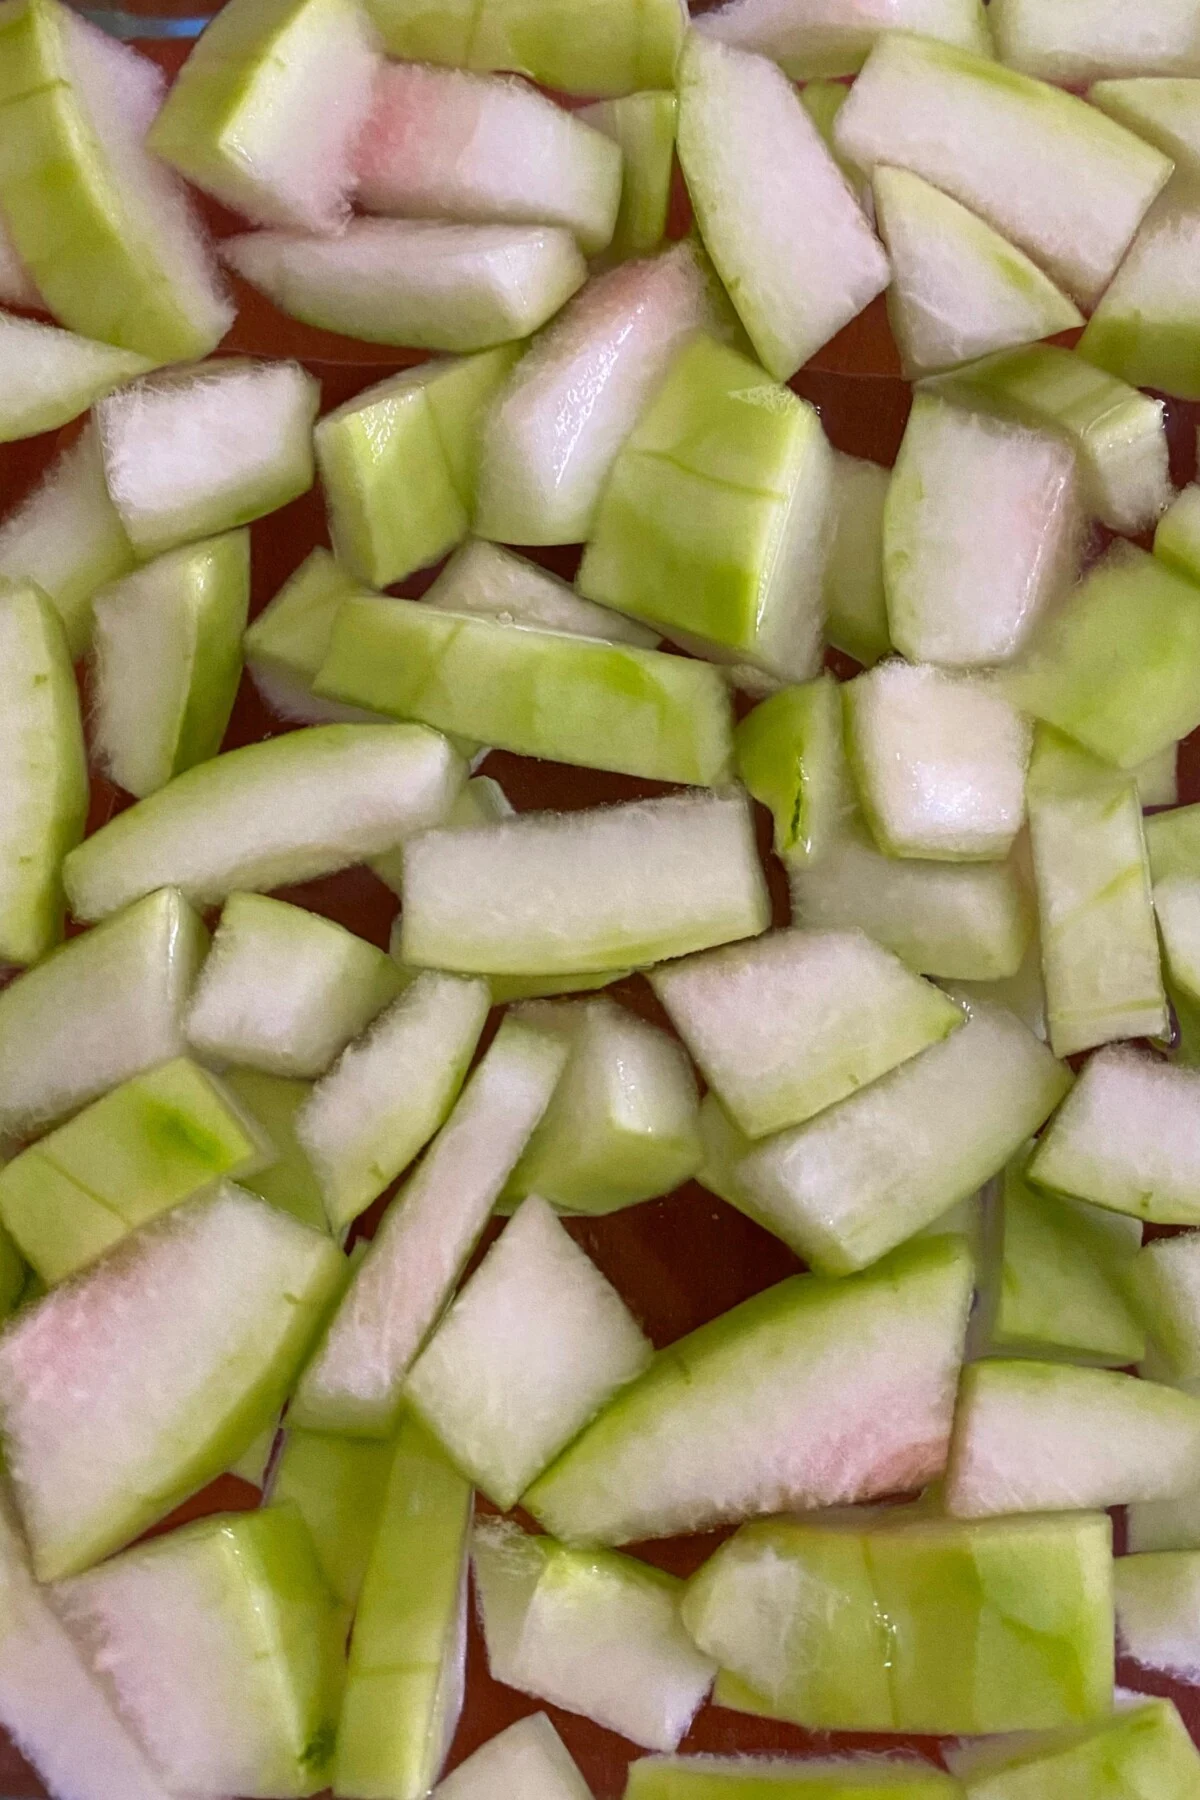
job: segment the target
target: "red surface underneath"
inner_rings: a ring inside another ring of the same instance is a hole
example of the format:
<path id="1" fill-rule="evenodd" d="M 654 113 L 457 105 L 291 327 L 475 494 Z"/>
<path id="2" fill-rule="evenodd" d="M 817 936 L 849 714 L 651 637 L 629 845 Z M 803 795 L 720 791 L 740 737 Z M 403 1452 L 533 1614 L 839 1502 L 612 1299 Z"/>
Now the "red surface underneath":
<path id="1" fill-rule="evenodd" d="M 657 1345 L 666 1344 L 800 1267 L 789 1249 L 694 1183 L 671 1196 L 601 1220 L 572 1222 L 571 1230 L 619 1289 Z M 909 393 L 901 380 L 882 301 L 877 301 L 817 357 L 791 384 L 819 408 L 830 440 L 841 450 L 891 464 L 907 419 Z M 240 316 L 224 348 L 229 351 L 301 357 L 321 379 L 326 410 L 418 356 L 377 349 L 301 326 L 277 313 L 263 298 L 239 283 Z M 815 1734 L 705 1706 L 681 1748 L 693 1752 L 819 1752 L 904 1745 L 937 1762 L 937 1740 Z M 485 764 L 518 807 L 574 808 L 661 791 L 651 784 L 496 753 Z M 320 494 L 316 490 L 254 527 L 253 611 L 259 610 L 315 544 L 328 542 Z M 356 870 L 287 893 L 385 947 L 397 902 L 367 870 Z M 471 1627 L 466 1705 L 450 1762 L 455 1764 L 516 1718 L 539 1709 L 539 1702 L 492 1682 L 477 1625 Z M 635 1746 L 584 1719 L 546 1707 L 599 1800 L 619 1800 Z M 8 511 L 54 455 L 65 434 L 0 448 L 0 510 Z M 1173 473 L 1178 484 L 1194 477 L 1198 408 L 1171 402 Z M 256 741 L 278 728 L 245 678 L 225 747 Z M 692 1572 L 720 1539 L 712 1536 L 645 1545 L 645 1558 L 682 1575 Z M 33 1800 L 47 1791 L 13 1749 L 0 1737 L 0 1793 L 8 1800 Z M 256 1504 L 256 1490 L 228 1476 L 189 1503 L 169 1524 L 208 1511 Z M 1200 1741 L 1200 1694 L 1122 1665 L 1121 1682 L 1174 1698 Z M 1181 800 L 1200 800 L 1199 732 L 1180 751 Z M 635 978 L 614 989 L 627 1004 L 665 1024 L 647 983 Z M 99 778 L 93 789 L 92 829 L 129 801 Z M 778 923 L 787 922 L 786 891 L 778 864 L 770 863 Z M 573 574 L 577 552 L 534 552 L 565 576 Z M 187 46 L 171 43 L 152 47 L 164 67 L 177 68 Z M 687 229 L 687 199 L 680 183 L 673 220 L 673 235 Z M 211 221 L 221 236 L 244 227 L 214 207 Z M 429 582 L 426 574 L 397 591 L 419 593 Z"/>

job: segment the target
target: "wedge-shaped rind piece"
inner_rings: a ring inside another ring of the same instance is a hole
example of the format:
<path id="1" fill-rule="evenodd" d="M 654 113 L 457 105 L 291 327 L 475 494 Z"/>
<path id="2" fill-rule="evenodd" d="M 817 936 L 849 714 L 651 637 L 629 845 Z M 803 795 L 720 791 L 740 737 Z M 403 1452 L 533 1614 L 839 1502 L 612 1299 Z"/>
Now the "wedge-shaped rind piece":
<path id="1" fill-rule="evenodd" d="M 527 1538 L 510 1523 L 485 1521 L 475 1527 L 473 1557 L 481 1619 L 493 1678 L 587 1717 L 650 1749 L 671 1750 L 679 1744 L 711 1685 L 716 1666 L 689 1639 L 678 1613 L 683 1584 L 657 1569 L 616 1553 L 573 1550 L 548 1538 Z"/>
<path id="2" fill-rule="evenodd" d="M 834 532 L 825 574 L 826 632 L 829 642 L 868 668 L 891 650 L 883 567 L 884 510 L 891 477 L 890 471 L 872 462 L 835 452 L 833 494 Z"/>
<path id="3" fill-rule="evenodd" d="M 1041 1186 L 1155 1223 L 1194 1224 L 1200 1221 L 1200 1135 L 1200 1075 L 1133 1050 L 1113 1047 L 1091 1058 L 1065 1107 L 1041 1141 L 1030 1165 L 1030 1177 Z"/>
<path id="4" fill-rule="evenodd" d="M 482 70 L 514 71 L 551 90 L 595 96 L 618 96 L 641 88 L 670 87 L 687 19 L 679 0 L 599 0 L 547 0 L 532 14 L 524 0 L 492 0 L 484 9 L 467 0 L 372 0 L 372 12 L 390 55 L 404 59 Z"/>
<path id="5" fill-rule="evenodd" d="M 524 1201 L 481 1266 L 458 1295 L 414 1365 L 405 1388 L 408 1399 L 463 1473 L 502 1510 L 510 1509 L 533 1480 L 623 1385 L 641 1373 L 652 1357 L 652 1348 L 620 1297 L 570 1237 L 547 1202 L 535 1196 Z"/>
<path id="6" fill-rule="evenodd" d="M 443 1123 L 453 1105 L 487 1017 L 490 999 L 485 983 L 427 971 L 417 976 L 365 1037 L 350 1046 L 333 1070 L 316 1086 L 297 1119 L 297 1133 L 317 1173 L 331 1225 L 340 1231 L 362 1212 L 413 1159 Z"/>
<path id="7" fill-rule="evenodd" d="M 697 17 L 694 28 L 725 43 L 769 57 L 778 63 L 792 80 L 810 82 L 815 78 L 852 75 L 860 69 L 880 34 L 897 29 L 954 44 L 983 56 L 991 56 L 991 41 L 981 0 L 730 0 L 726 5 Z"/>
<path id="8" fill-rule="evenodd" d="M 971 1255 L 958 1241 L 941 1238 L 907 1247 L 868 1274 L 835 1281 L 805 1274 L 777 1285 L 658 1353 L 646 1373 L 622 1392 L 528 1492 L 524 1504 L 546 1528 L 571 1541 L 617 1543 L 704 1529 L 752 1514 L 850 1502 L 921 1487 L 944 1467 L 972 1281 Z"/>
<path id="9" fill-rule="evenodd" d="M 278 1413 L 313 1338 L 344 1282 L 345 1260 L 330 1241 L 263 1202 L 228 1185 L 137 1232 L 96 1266 L 21 1313 L 0 1341 L 0 1412 L 8 1462 L 41 1580 L 77 1573 L 134 1538 L 228 1466 Z"/>
<path id="10" fill-rule="evenodd" d="M 1146 1336 L 1130 1298 L 1142 1232 L 1138 1222 L 1038 1190 L 1025 1179 L 1026 1151 L 1005 1169 L 1002 1188 L 992 1201 L 980 1271 L 980 1332 L 986 1349 L 1010 1356 L 1027 1355 L 1125 1367 L 1140 1361 L 1145 1352 Z"/>
<path id="11" fill-rule="evenodd" d="M 591 1800 L 591 1792 L 547 1716 L 541 1712 L 521 1719 L 487 1742 L 464 1761 L 434 1790 L 438 1800 L 496 1800 L 496 1795 L 520 1795 L 523 1800 Z"/>
<path id="12" fill-rule="evenodd" d="M 561 228 L 359 218 L 334 239 L 271 230 L 225 239 L 220 252 L 229 266 L 284 311 L 306 323 L 372 342 L 455 352 L 478 351 L 530 335 L 548 320 L 584 282 L 587 268 L 571 235 Z"/>
<path id="13" fill-rule="evenodd" d="M 443 737 L 420 726 L 316 726 L 234 750 L 196 766 L 104 826 L 66 859 L 65 880 L 72 910 L 79 919 L 98 919 L 152 889 L 174 884 L 199 904 L 212 904 L 236 890 L 264 890 L 307 880 L 355 864 L 436 823 L 449 809 L 464 777 L 463 762 Z"/>
<path id="14" fill-rule="evenodd" d="M 0 313 L 0 441 L 8 442 L 56 429 L 86 411 L 96 399 L 153 366 L 148 358 L 103 344 L 43 323 Z"/>
<path id="15" fill-rule="evenodd" d="M 964 1025 L 964 1014 L 948 997 L 907 970 L 897 958 L 858 932 L 808 932 L 793 929 L 660 966 L 650 974 L 651 984 L 709 1084 L 746 1134 L 754 1139 L 803 1122 L 872 1083 Z"/>
<path id="16" fill-rule="evenodd" d="M 1172 1498 L 1200 1484 L 1200 1400 L 1175 1389 L 1108 1370 L 1029 1360 L 994 1360 L 973 1363 L 964 1371 L 946 1480 L 945 1505 L 951 1516 L 967 1518 L 1006 1513 L 1106 1507 L 1137 1500 Z"/>
<path id="17" fill-rule="evenodd" d="M 1177 174 L 1200 175 L 1200 79 L 1152 74 L 1148 76 L 1096 81 L 1086 96 L 1092 104 L 1161 150 L 1175 162 Z M 1191 12 L 1190 0 L 1184 0 Z"/>
<path id="18" fill-rule="evenodd" d="M 64 857 L 82 838 L 88 799 L 87 768 L 78 695 L 62 624 L 54 606 L 36 586 L 0 580 L 0 848 L 0 964 L 31 965 L 47 953 L 63 936 L 64 907 L 61 871 Z"/>
<path id="19" fill-rule="evenodd" d="M 1125 1707 L 1084 1734 L 1072 1729 L 1022 1743 L 1017 1739 L 1009 1746 L 964 1746 L 947 1751 L 947 1763 L 958 1772 L 969 1800 L 1111 1800 L 1118 1800 L 1122 1794 L 1152 1793 L 1159 1800 L 1188 1800 L 1200 1775 L 1200 1758 L 1172 1701 L 1156 1699 Z"/>
<path id="20" fill-rule="evenodd" d="M 355 1608 L 375 1542 L 395 1452 L 392 1441 L 359 1439 L 288 1429 L 272 1474 L 267 1499 L 268 1504 L 297 1508 L 306 1523 L 327 1586 L 344 1607 Z"/>
<path id="21" fill-rule="evenodd" d="M 576 116 L 618 144 L 622 160 L 621 196 L 615 225 L 605 259 L 614 263 L 647 255 L 660 247 L 666 234 L 670 203 L 678 111 L 677 95 L 672 91 L 652 90 L 594 103 L 581 109 Z"/>
<path id="22" fill-rule="evenodd" d="M 98 591 L 94 599 L 92 717 L 93 744 L 100 761 L 116 784 L 139 798 L 159 789 L 177 774 L 217 754 L 233 708 L 242 669 L 242 646 L 250 595 L 250 537 L 244 529 L 182 547 Z"/>
<path id="23" fill-rule="evenodd" d="M 295 1077 L 314 1077 L 324 1073 L 332 1061 L 399 992 L 399 974 L 387 954 L 330 920 L 296 906 L 257 894 L 231 894 L 222 912 L 211 951 L 194 993 L 185 1028 L 194 1051 L 218 1067 L 235 1064 Z"/>
<path id="24" fill-rule="evenodd" d="M 505 78 L 443 69 L 419 63 L 390 62 L 380 72 L 370 116 L 357 142 L 357 201 L 364 211 L 401 217 L 559 226 L 573 233 L 585 255 L 597 255 L 611 242 L 620 202 L 622 158 L 613 141 L 532 88 Z"/>
<path id="25" fill-rule="evenodd" d="M 177 891 L 165 890 L 147 896 L 93 931 L 73 938 L 0 992 L 0 1137 L 26 1137 L 83 1106 L 124 1079 L 184 1052 L 183 1019 L 193 982 L 208 945 L 202 921 Z"/>
<path id="26" fill-rule="evenodd" d="M 988 16 L 1002 62 L 1048 81 L 1078 87 L 1102 77 L 1190 75 L 1200 74 L 1200 21 L 1193 0 L 1151 0 L 1135 17 L 1122 9 L 1113 10 L 1102 0 L 993 0 Z"/>
<path id="27" fill-rule="evenodd" d="M 330 1228 L 313 1167 L 299 1144 L 296 1132 L 296 1116 L 311 1090 L 311 1083 L 272 1075 L 253 1069 L 226 1069 L 222 1079 L 254 1124 L 261 1129 L 275 1153 L 270 1165 L 241 1176 L 238 1183 L 302 1222 L 323 1232 Z"/>
<path id="28" fill-rule="evenodd" d="M 322 418 L 313 438 L 328 508 L 331 535 L 339 561 L 346 573 L 376 587 L 386 587 L 445 555 L 466 537 L 474 501 L 481 426 L 484 412 L 520 354 L 519 346 L 505 345 L 469 358 L 431 360 L 386 379 Z"/>
<path id="29" fill-rule="evenodd" d="M 82 1654 L 173 1790 L 185 1793 L 306 1796 L 327 1778 L 342 1677 L 342 1623 L 336 1603 L 323 1578 L 306 1526 L 296 1508 L 274 1508 L 207 1518 L 133 1549 L 55 1587 L 52 1598 Z"/>
<path id="30" fill-rule="evenodd" d="M 1140 804 L 1135 782 L 1106 766 L 1055 731 L 1042 727 L 1036 733 L 1027 790 L 1041 957 L 1051 1044 L 1060 1057 L 1124 1037 L 1164 1035 L 1167 1019 Z"/>
<path id="31" fill-rule="evenodd" d="M 1071 300 L 1020 250 L 969 209 L 907 169 L 876 166 L 872 183 L 877 223 L 893 267 L 887 300 L 889 317 L 906 375 L 913 380 L 1008 348 L 1029 343 L 1083 325 L 1083 316 Z"/>
<path id="32" fill-rule="evenodd" d="M 1101 368 L 1137 386 L 1149 387 L 1187 401 L 1200 399 L 1200 338 L 1191 304 L 1190 276 L 1200 249 L 1200 192 L 1194 179 L 1181 178 L 1171 184 L 1146 217 L 1128 253 L 1088 323 L 1078 345 L 1080 354 Z M 1195 25 L 1200 66 L 1200 17 Z"/>
<path id="33" fill-rule="evenodd" d="M 339 1793 L 403 1800 L 423 1800 L 437 1778 L 454 1736 L 464 1694 L 468 1563 L 473 1499 L 471 1488 L 418 1421 L 405 1414 L 398 1429 L 377 1530 L 358 1602 L 336 1746 L 332 1787 Z"/>
<path id="34" fill-rule="evenodd" d="M 1131 1296 L 1146 1324 L 1152 1342 L 1142 1373 L 1172 1384 L 1188 1385 L 1200 1378 L 1200 1234 L 1193 1232 L 1148 1242 L 1137 1256 L 1131 1274 Z"/>
<path id="35" fill-rule="evenodd" d="M 852 681 L 845 690 L 846 743 L 862 807 L 879 847 L 891 855 L 946 861 L 996 861 L 1008 854 L 1025 818 L 1025 777 L 1031 742 L 1031 727 L 989 683 L 927 665 L 911 665 L 891 659 Z"/>
<path id="36" fill-rule="evenodd" d="M 1122 1653 L 1141 1666 L 1193 1685 L 1200 1674 L 1200 1632 L 1196 1623 L 1200 1597 L 1200 1555 L 1195 1550 L 1134 1555 L 1121 1558 L 1114 1566 L 1118 1637 Z"/>
<path id="37" fill-rule="evenodd" d="M 366 591 L 322 546 L 311 552 L 248 627 L 243 644 L 247 669 L 268 707 L 280 717 L 304 723 L 365 722 L 366 715 L 312 695 L 312 684 L 327 652 L 334 618 L 343 598 Z"/>
<path id="38" fill-rule="evenodd" d="M 528 814 L 489 826 L 424 833 L 406 849 L 406 889 L 399 948 L 405 962 L 477 973 L 547 975 L 638 966 L 761 933 L 770 922 L 769 898 L 754 844 L 752 818 L 744 795 L 738 793 L 673 796 L 571 814 Z"/>
<path id="39" fill-rule="evenodd" d="M 427 605 L 493 619 L 506 619 L 519 625 L 651 649 L 662 641 L 656 633 L 627 616 L 594 604 L 549 570 L 497 544 L 473 538 L 452 556 L 424 596 Z"/>
<path id="40" fill-rule="evenodd" d="M 1072 351 L 1041 344 L 1004 352 L 927 381 L 926 389 L 970 407 L 1017 419 L 1026 425 L 1063 435 L 1076 451 L 1087 505 L 1103 523 L 1120 532 L 1137 533 L 1152 525 L 1171 498 L 1163 402 L 1100 370 Z"/>
<path id="41" fill-rule="evenodd" d="M 0 1169 L 0 1218 L 42 1279 L 50 1286 L 77 1272 L 142 1225 L 220 1179 L 250 1173 L 273 1158 L 270 1143 L 221 1082 L 182 1057 L 132 1077 Z"/>
<path id="42" fill-rule="evenodd" d="M 1043 613 L 1073 577 L 1080 513 L 1075 454 L 1066 442 L 1045 432 L 967 412 L 932 395 L 917 394 L 889 487 L 883 519 L 883 570 L 891 641 L 909 659 L 957 667 L 1008 662 L 1020 650 Z"/>
<path id="43" fill-rule="evenodd" d="M 1170 174 L 1169 159 L 1080 100 L 958 48 L 903 33 L 880 38 L 838 119 L 834 134 L 839 149 L 866 170 L 884 164 L 910 170 L 967 206 L 1034 259 L 1076 301 L 1092 305 L 1107 286 L 1144 215 Z"/>
<path id="44" fill-rule="evenodd" d="M 857 928 L 870 935 L 920 973 L 946 979 L 988 981 L 1014 976 L 1020 968 L 1031 937 L 1031 908 L 1014 862 L 978 864 L 934 862 L 890 857 L 879 851 L 863 825 L 855 822 L 830 846 L 815 867 L 790 864 L 793 919 L 808 929 Z"/>
<path id="45" fill-rule="evenodd" d="M 871 1755 L 830 1758 L 797 1758 L 694 1756 L 646 1756 L 631 1764 L 625 1800 L 953 1800 L 961 1792 L 951 1777 L 920 1760 Z M 727 1697 L 716 1701 L 725 1707 L 733 1704 Z M 729 1677 L 718 1678 L 718 1693 Z"/>
<path id="46" fill-rule="evenodd" d="M 532 1130 L 544 1112 L 566 1059 L 566 1048 L 552 1038 L 506 1020 L 424 1160 L 394 1200 L 298 1386 L 290 1417 L 302 1427 L 384 1437 L 394 1428 L 407 1373 L 447 1301 Z"/>
<path id="47" fill-rule="evenodd" d="M 33 582 L 49 596 L 62 619 L 71 656 L 76 659 L 86 650 L 92 630 L 92 595 L 99 586 L 131 571 L 135 557 L 107 491 L 96 432 L 91 424 L 49 467 L 47 474 L 0 524 L 0 577 L 20 583 Z"/>
<path id="48" fill-rule="evenodd" d="M 820 1273 L 839 1276 L 864 1267 L 977 1191 L 1054 1110 L 1069 1086 L 1070 1076 L 1037 1038 L 1002 1006 L 974 1003 L 964 1027 L 809 1122 L 744 1148 L 732 1163 L 733 1201 L 800 1252 Z"/>
<path id="49" fill-rule="evenodd" d="M 652 259 L 605 273 L 587 284 L 531 348 L 495 401 L 484 427 L 473 529 L 482 537 L 520 544 L 572 543 L 586 539 L 612 462 L 666 373 L 677 350 L 696 330 L 718 328 L 721 316 L 711 291 L 713 274 L 694 245 L 685 242 Z"/>
<path id="50" fill-rule="evenodd" d="M 732 773 L 732 713 L 728 684 L 718 669 L 702 661 L 442 609 L 403 599 L 349 597 L 335 618 L 328 654 L 314 686 L 318 694 L 400 719 L 411 719 L 515 753 L 668 782 L 712 786 L 728 781 Z"/>
<path id="51" fill-rule="evenodd" d="M 678 352 L 662 385 L 617 457 L 600 503 L 577 583 L 586 596 L 651 623 L 692 650 L 769 675 L 773 681 L 805 681 L 819 670 L 824 616 L 823 580 L 832 526 L 832 457 L 816 411 L 735 350 L 701 335 Z"/>
<path id="52" fill-rule="evenodd" d="M 233 311 L 218 281 L 206 238 L 176 178 L 146 152 L 143 140 L 162 100 L 163 78 L 155 65 L 54 0 L 11 0 L 0 19 L 0 202 L 16 248 L 50 310 L 69 329 L 164 363 L 207 355 L 232 323 Z"/>
<path id="53" fill-rule="evenodd" d="M 245 0 L 225 7 L 210 20 L 177 77 L 149 135 L 149 148 L 194 183 L 255 223 L 334 233 L 347 221 L 354 182 L 356 142 L 370 114 L 379 66 L 373 29 L 358 0 Z"/>
<path id="54" fill-rule="evenodd" d="M 117 1717 L 103 1688 L 86 1666 L 45 1589 L 36 1582 L 29 1566 L 28 1551 L 7 1494 L 0 1501 L 0 1592 L 4 1628 L 0 1634 L 0 1722 L 19 1751 L 57 1794 L 71 1800 L 173 1800 L 160 1776 L 141 1747 Z"/>
<path id="55" fill-rule="evenodd" d="M 695 1081 L 685 1053 L 666 1033 L 606 999 L 572 1004 L 530 1003 L 516 1014 L 529 1027 L 556 1035 L 569 1047 L 568 1061 L 546 1113 L 506 1185 L 507 1201 L 535 1193 L 568 1211 L 601 1214 L 673 1191 L 697 1171 L 701 1154 Z"/>
<path id="56" fill-rule="evenodd" d="M 774 817 L 774 850 L 792 867 L 818 862 L 839 839 L 855 804 L 843 747 L 842 687 L 825 673 L 812 682 L 783 690 L 760 703 L 742 720 L 734 734 L 738 773 L 753 798 L 769 808 Z"/>
<path id="57" fill-rule="evenodd" d="M 886 287 L 890 276 L 887 259 L 851 189 L 784 74 L 770 62 L 693 31 L 685 44 L 679 67 L 678 151 L 702 237 L 762 363 L 774 377 L 785 381 Z"/>
<path id="58" fill-rule="evenodd" d="M 764 1697 L 774 1714 L 815 1729 L 973 1733 L 1044 1729 L 1082 1723 L 1108 1715 L 1113 1676 L 1110 1522 L 1097 1513 L 970 1524 L 889 1508 L 861 1519 L 852 1514 L 826 1521 L 780 1520 L 744 1526 L 691 1580 L 684 1601 L 685 1622 L 697 1641 L 729 1671 Z"/>
<path id="59" fill-rule="evenodd" d="M 1084 579 L 1062 607 L 1046 617 L 1017 664 L 1004 676 L 1004 689 L 1017 706 L 1052 724 L 1117 768 L 1132 770 L 1200 723 L 1200 590 L 1156 559 L 1128 544 L 1118 544 Z"/>
<path id="60" fill-rule="evenodd" d="M 95 412 L 108 489 L 132 545 L 142 559 L 178 545 L 244 524 L 274 511 L 310 488 L 314 475 L 311 430 L 319 402 L 319 385 L 296 362 L 219 359 L 147 377 L 99 402 Z"/>

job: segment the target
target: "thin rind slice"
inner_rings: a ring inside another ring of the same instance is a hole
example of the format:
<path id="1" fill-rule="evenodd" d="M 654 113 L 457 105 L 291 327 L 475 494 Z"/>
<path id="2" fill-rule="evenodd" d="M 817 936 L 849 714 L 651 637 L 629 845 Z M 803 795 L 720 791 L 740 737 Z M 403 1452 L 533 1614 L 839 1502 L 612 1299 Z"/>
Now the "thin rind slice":
<path id="1" fill-rule="evenodd" d="M 75 917 L 97 920 L 155 888 L 173 884 L 200 904 L 212 904 L 236 890 L 264 890 L 314 878 L 361 861 L 436 823 L 449 810 L 466 772 L 459 756 L 442 736 L 418 725 L 311 727 L 230 751 L 193 768 L 105 825 L 67 858 L 63 875 Z"/>
<path id="2" fill-rule="evenodd" d="M 131 1540 L 228 1467 L 278 1412 L 316 1332 L 345 1281 L 345 1260 L 330 1240 L 228 1184 L 136 1233 L 93 1268 L 21 1312 L 0 1340 L 0 1413 L 9 1467 L 41 1581 L 78 1573 Z"/>
<path id="3" fill-rule="evenodd" d="M 335 1792 L 400 1800 L 422 1800 L 438 1777 L 455 1734 L 465 1690 L 468 1567 L 473 1501 L 470 1484 L 458 1473 L 419 1421 L 405 1414 L 397 1430 L 378 1522 L 357 1605 L 334 1757 L 332 1786 Z"/>
<path id="4" fill-rule="evenodd" d="M 651 90 L 597 102 L 580 110 L 578 117 L 616 142 L 622 154 L 622 186 L 617 218 L 605 260 L 614 263 L 647 255 L 659 248 L 667 232 L 677 125 L 678 101 L 674 91 Z"/>
<path id="5" fill-rule="evenodd" d="M 1078 343 L 1079 354 L 1129 384 L 1156 390 L 1186 400 L 1200 400 L 1200 339 L 1191 302 L 1190 277 L 1200 250 L 1200 191 L 1194 178 L 1176 178 L 1147 215 L 1122 264 L 1091 317 Z M 1196 35 L 1200 50 L 1200 21 Z"/>
<path id="6" fill-rule="evenodd" d="M 61 871 L 64 856 L 82 839 L 88 803 L 88 777 L 79 699 L 61 618 L 46 596 L 34 585 L 10 583 L 0 578 L 0 811 L 0 964 L 31 965 L 63 938 L 64 904 Z"/>
<path id="7" fill-rule="evenodd" d="M 1049 727 L 1037 728 L 1027 785 L 1031 849 L 1050 1040 L 1057 1054 L 1064 1057 L 1123 1037 L 1164 1035 L 1168 1023 L 1140 802 L 1136 784 Z"/>
<path id="8" fill-rule="evenodd" d="M 546 1714 L 538 1713 L 524 1717 L 489 1740 L 465 1760 L 435 1790 L 436 1800 L 494 1800 L 498 1792 L 519 1795 L 525 1800 L 592 1800 L 591 1792 Z"/>
<path id="9" fill-rule="evenodd" d="M 702 237 L 761 361 L 772 376 L 785 381 L 888 285 L 888 261 L 851 189 L 784 74 L 770 62 L 695 31 L 686 40 L 678 69 L 679 109 L 677 148 Z"/>
<path id="10" fill-rule="evenodd" d="M 1200 19 L 1191 0 L 1149 0 L 1133 12 L 1109 6 L 1105 0 L 993 0 L 988 14 L 1000 58 L 1008 65 L 1048 81 L 1079 87 L 1103 77 L 1200 75 Z"/>
<path id="11" fill-rule="evenodd" d="M 835 1281 L 808 1274 L 781 1282 L 658 1353 L 646 1373 L 620 1394 L 528 1492 L 523 1504 L 547 1529 L 570 1542 L 619 1543 L 700 1530 L 754 1513 L 847 1503 L 920 1487 L 943 1469 L 974 1275 L 968 1250 L 952 1238 L 938 1238 L 908 1246 L 868 1273 Z"/>
<path id="12" fill-rule="evenodd" d="M 515 1163 L 549 1102 L 567 1056 L 564 1045 L 506 1019 L 425 1158 L 394 1200 L 299 1383 L 290 1415 L 300 1426 L 364 1436 L 387 1436 L 395 1428 L 408 1371 L 448 1300 Z"/>
<path id="13" fill-rule="evenodd" d="M 297 1508 L 306 1523 L 327 1585 L 346 1609 L 355 1607 L 376 1537 L 394 1455 L 394 1443 L 388 1440 L 356 1439 L 289 1428 L 284 1434 L 282 1447 L 274 1464 L 263 1503 Z"/>
<path id="14" fill-rule="evenodd" d="M 322 546 L 315 547 L 251 623 L 242 641 L 247 669 L 267 706 L 276 715 L 299 723 L 369 722 L 366 715 L 312 695 L 312 684 L 327 652 L 335 616 L 343 598 L 366 591 Z"/>
<path id="15" fill-rule="evenodd" d="M 1121 1800 L 1128 1794 L 1154 1795 L 1154 1800 L 1189 1800 L 1200 1775 L 1200 1758 L 1174 1703 L 1162 1699 L 1121 1706 L 1110 1718 L 1082 1733 L 1070 1729 L 1032 1740 L 950 1748 L 946 1765 L 958 1772 L 969 1800 Z"/>
<path id="16" fill-rule="evenodd" d="M 143 141 L 161 103 L 165 83 L 156 65 L 55 0 L 9 0 L 0 16 L 0 205 L 16 248 L 46 304 L 61 323 L 80 334 L 164 362 L 184 361 L 210 353 L 231 325 L 235 313 L 219 282 L 207 240 L 176 177 L 147 153 Z"/>
<path id="17" fill-rule="evenodd" d="M 283 310 L 305 323 L 371 342 L 454 352 L 478 351 L 530 335 L 548 320 L 584 282 L 587 268 L 571 235 L 561 228 L 358 218 L 335 239 L 266 230 L 223 240 L 220 253 L 229 266 Z"/>
<path id="18" fill-rule="evenodd" d="M 449 610 L 406 599 L 347 597 L 336 615 L 327 655 L 313 688 L 317 694 L 401 720 L 407 719 L 521 755 L 678 784 L 719 786 L 732 775 L 732 713 L 728 684 L 718 669 L 702 661 Z"/>

